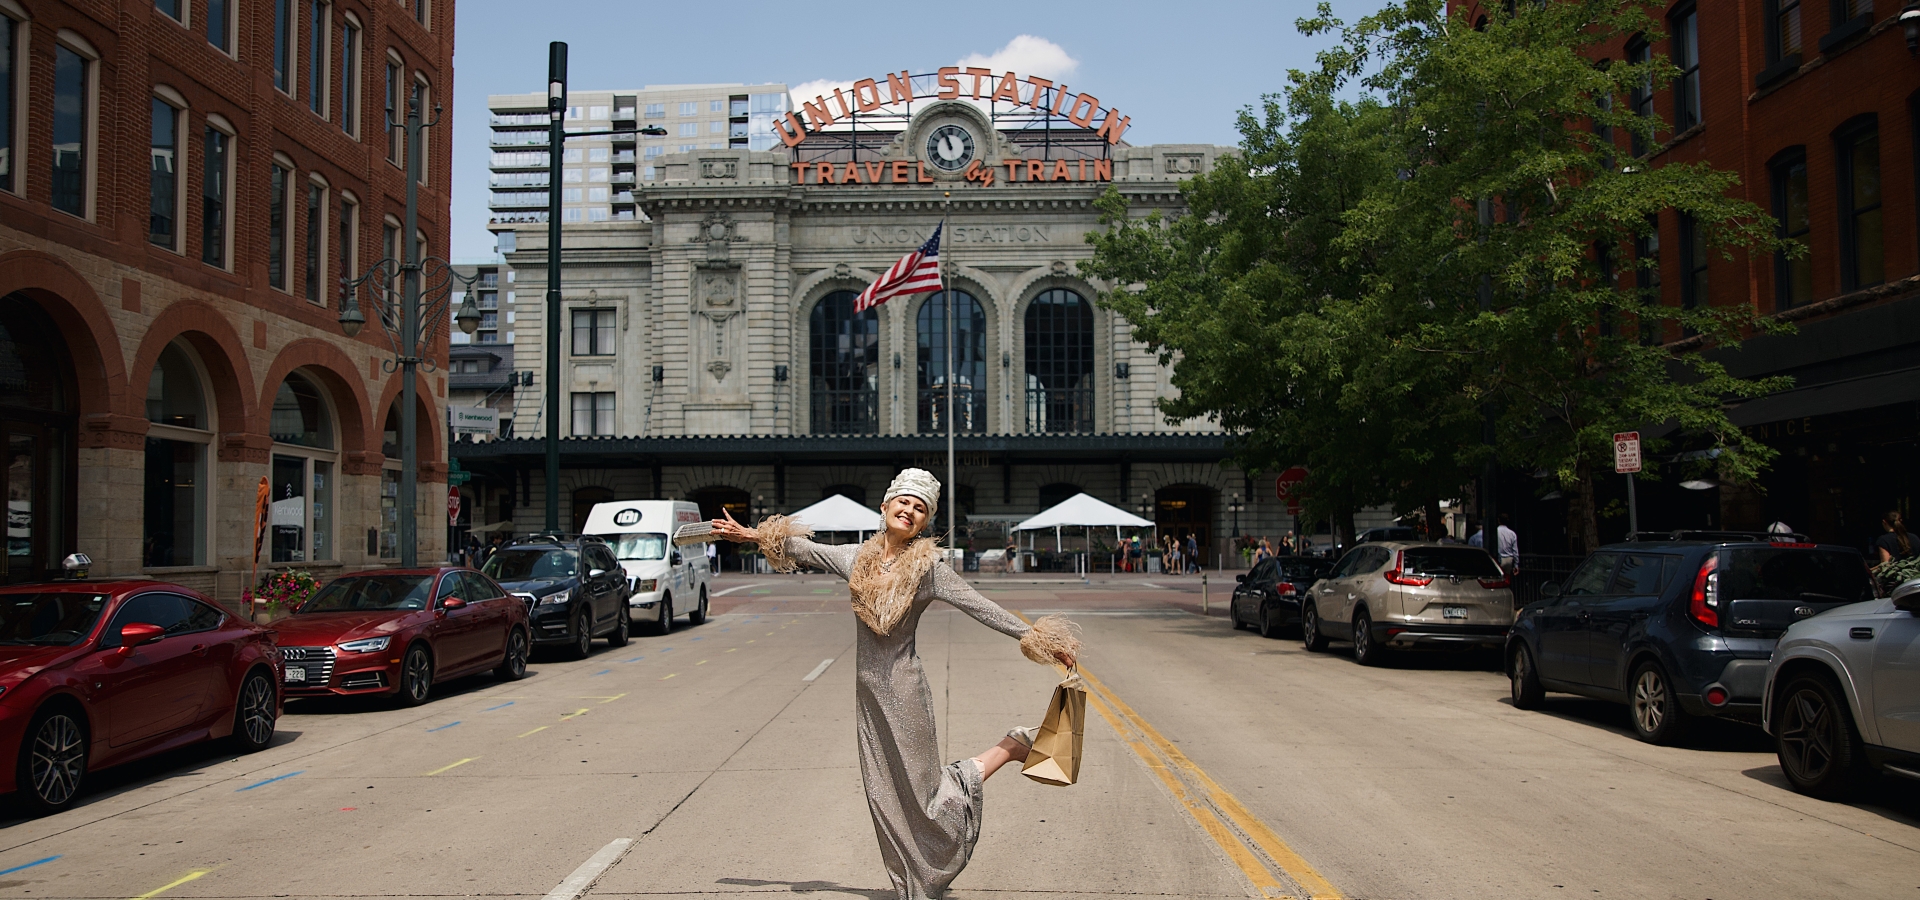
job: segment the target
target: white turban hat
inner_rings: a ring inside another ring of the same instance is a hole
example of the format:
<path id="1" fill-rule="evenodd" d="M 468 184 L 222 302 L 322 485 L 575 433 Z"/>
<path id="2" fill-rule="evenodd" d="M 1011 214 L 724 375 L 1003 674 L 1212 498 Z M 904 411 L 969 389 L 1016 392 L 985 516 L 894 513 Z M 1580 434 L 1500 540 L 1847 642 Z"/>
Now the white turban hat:
<path id="1" fill-rule="evenodd" d="M 928 471 L 917 468 L 908 468 L 901 471 L 891 483 L 883 498 L 883 504 L 898 496 L 911 496 L 922 500 L 927 506 L 930 517 L 937 513 L 941 487 L 939 481 Z"/>

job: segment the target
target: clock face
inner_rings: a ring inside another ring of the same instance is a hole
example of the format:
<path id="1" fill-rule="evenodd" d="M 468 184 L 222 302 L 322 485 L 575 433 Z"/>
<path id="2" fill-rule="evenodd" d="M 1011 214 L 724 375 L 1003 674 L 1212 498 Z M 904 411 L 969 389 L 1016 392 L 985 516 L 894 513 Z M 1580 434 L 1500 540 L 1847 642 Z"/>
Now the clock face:
<path id="1" fill-rule="evenodd" d="M 944 124 L 932 131 L 928 138 L 926 146 L 926 156 L 935 167 L 947 171 L 959 171 L 974 159 L 976 150 L 973 135 L 966 129 L 956 124 Z"/>

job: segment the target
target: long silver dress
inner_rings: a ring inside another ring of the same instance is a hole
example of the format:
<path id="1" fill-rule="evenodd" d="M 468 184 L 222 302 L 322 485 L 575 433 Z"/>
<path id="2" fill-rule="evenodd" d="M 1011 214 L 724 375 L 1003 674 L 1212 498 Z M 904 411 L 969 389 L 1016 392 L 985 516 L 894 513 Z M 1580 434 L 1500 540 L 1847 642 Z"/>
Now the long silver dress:
<path id="1" fill-rule="evenodd" d="M 856 694 L 857 738 L 863 782 L 885 865 L 901 900 L 939 899 L 967 863 L 979 834 L 983 800 L 981 768 L 971 758 L 943 765 L 939 761 L 931 690 L 914 643 L 919 619 L 932 600 L 942 600 L 996 631 L 1020 639 L 1033 628 L 974 590 L 945 564 L 933 565 L 916 592 L 909 612 L 884 636 L 862 623 L 856 623 Z M 802 538 L 787 538 L 785 549 L 792 560 L 848 578 L 861 545 L 824 546 Z"/>

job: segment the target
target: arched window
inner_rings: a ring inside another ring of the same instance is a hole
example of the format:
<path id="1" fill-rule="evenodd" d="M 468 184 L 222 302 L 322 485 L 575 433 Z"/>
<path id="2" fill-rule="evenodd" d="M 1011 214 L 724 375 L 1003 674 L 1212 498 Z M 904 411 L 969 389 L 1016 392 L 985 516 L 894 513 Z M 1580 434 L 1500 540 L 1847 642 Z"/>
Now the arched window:
<path id="1" fill-rule="evenodd" d="M 61 558 L 74 548 L 77 493 L 73 365 L 59 326 L 33 301 L 17 294 L 0 297 L 0 446 L 5 452 L 3 475 L 7 520 L 5 551 L 0 553 L 0 583 L 44 580 L 56 575 Z"/>
<path id="2" fill-rule="evenodd" d="M 948 426 L 943 413 L 946 407 L 947 297 L 952 296 L 954 371 L 953 404 L 959 415 L 953 425 L 957 432 L 985 431 L 985 315 L 976 298 L 964 292 L 954 291 L 933 294 L 920 308 L 917 319 L 918 430 L 924 432 L 944 432 Z"/>
<path id="3" fill-rule="evenodd" d="M 857 294 L 851 291 L 836 291 L 821 299 L 811 312 L 809 337 L 810 355 L 811 433 L 877 433 L 877 380 L 879 372 L 879 331 L 877 314 L 871 309 L 856 314 L 853 309 Z"/>
<path id="4" fill-rule="evenodd" d="M 145 405 L 150 424 L 145 443 L 143 565 L 147 567 L 192 566 L 206 565 L 208 521 L 207 460 L 213 429 L 206 400 L 205 381 L 189 350 L 178 340 L 163 349 L 149 377 Z"/>
<path id="5" fill-rule="evenodd" d="M 337 456 L 332 417 L 323 392 L 311 378 L 297 371 L 289 374 L 278 389 L 270 415 L 269 430 L 274 442 L 271 467 L 272 515 L 272 562 L 306 562 L 336 559 L 332 530 L 333 477 Z M 382 506 L 390 502 L 382 483 Z"/>
<path id="6" fill-rule="evenodd" d="M 1093 315 L 1090 305 L 1076 292 L 1055 288 L 1038 295 L 1027 308 L 1025 319 L 1026 404 L 1027 431 L 1041 432 L 1090 432 L 1094 426 L 1094 358 Z"/>

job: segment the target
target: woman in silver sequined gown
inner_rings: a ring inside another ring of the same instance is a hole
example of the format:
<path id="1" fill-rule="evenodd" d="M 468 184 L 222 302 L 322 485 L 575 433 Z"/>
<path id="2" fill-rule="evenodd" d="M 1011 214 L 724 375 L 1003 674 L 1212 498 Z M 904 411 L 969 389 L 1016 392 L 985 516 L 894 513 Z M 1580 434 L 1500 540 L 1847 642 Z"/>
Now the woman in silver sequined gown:
<path id="1" fill-rule="evenodd" d="M 942 765 L 939 758 L 931 691 L 914 644 L 919 617 L 934 600 L 942 600 L 996 631 L 1022 640 L 1022 649 L 1038 661 L 1072 663 L 1076 647 L 1064 622 L 1047 622 L 1037 630 L 972 589 L 944 563 L 931 562 L 936 547 L 909 548 L 908 540 L 922 528 L 937 502 L 937 482 L 931 499 L 891 495 L 882 508 L 890 530 L 861 545 L 824 546 L 793 534 L 805 530 L 777 516 L 749 530 L 728 519 L 713 522 L 718 537 L 759 542 L 771 560 L 782 567 L 803 564 L 847 578 L 855 590 L 857 742 L 863 782 L 884 862 L 898 896 L 904 900 L 939 899 L 967 863 L 979 834 L 985 779 L 1008 761 L 1024 760 L 1032 739 L 1031 729 L 1017 729 L 980 756 Z M 862 583 L 870 594 L 886 594 L 885 586 L 898 584 L 896 608 L 874 610 L 872 596 L 862 608 Z M 876 555 L 861 572 L 862 554 Z"/>

